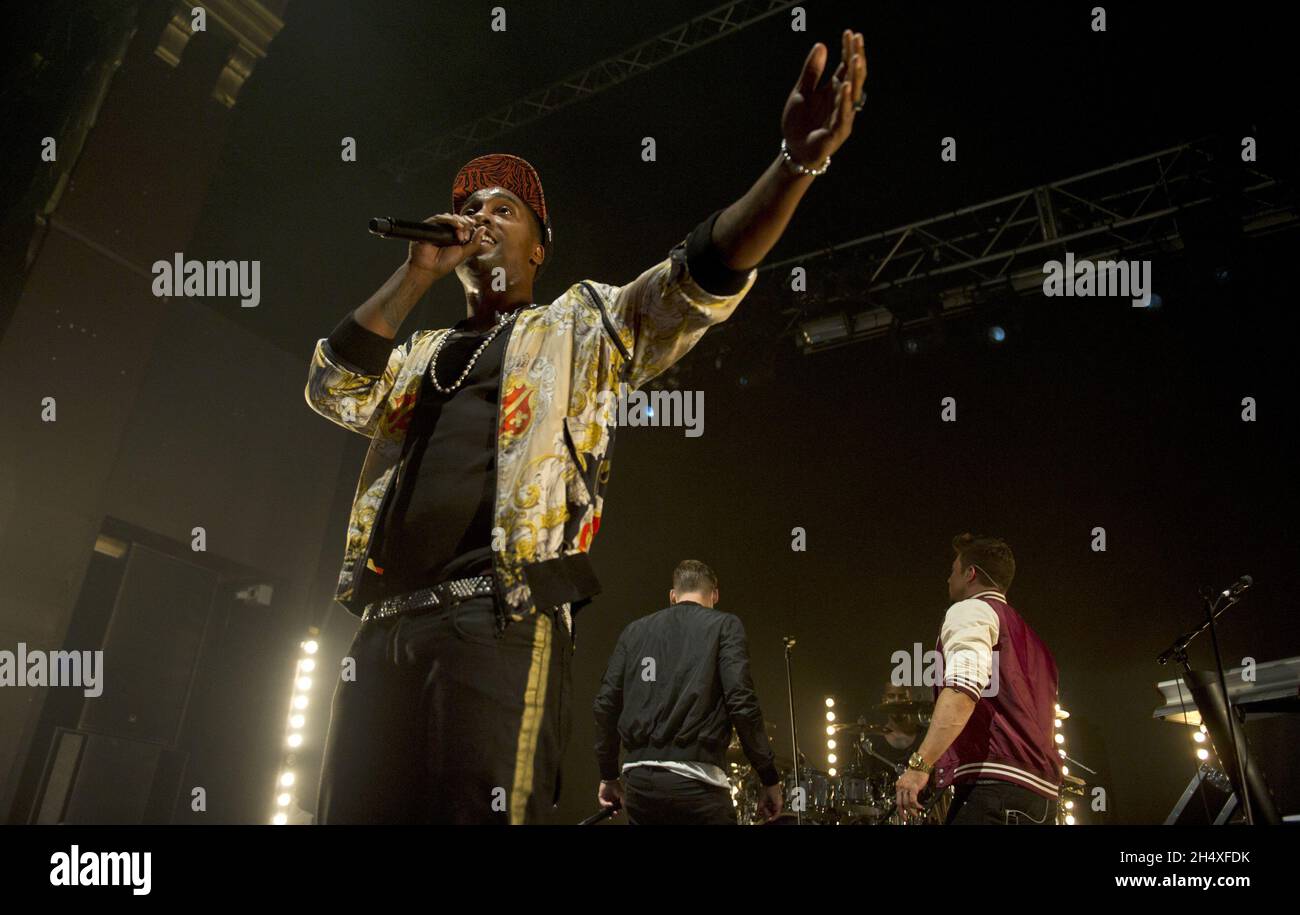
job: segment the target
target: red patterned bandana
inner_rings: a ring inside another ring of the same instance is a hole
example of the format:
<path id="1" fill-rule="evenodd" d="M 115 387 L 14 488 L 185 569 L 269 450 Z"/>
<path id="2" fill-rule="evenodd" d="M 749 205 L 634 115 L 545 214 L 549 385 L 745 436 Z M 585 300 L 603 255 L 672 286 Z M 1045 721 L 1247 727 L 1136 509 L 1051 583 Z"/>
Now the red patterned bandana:
<path id="1" fill-rule="evenodd" d="M 537 214 L 545 228 L 546 239 L 549 244 L 551 233 L 541 181 L 536 171 L 527 161 L 509 154 L 488 154 L 474 159 L 463 166 L 455 177 L 452 190 L 452 213 L 458 213 L 466 200 L 476 191 L 484 188 L 501 187 L 515 194 Z"/>

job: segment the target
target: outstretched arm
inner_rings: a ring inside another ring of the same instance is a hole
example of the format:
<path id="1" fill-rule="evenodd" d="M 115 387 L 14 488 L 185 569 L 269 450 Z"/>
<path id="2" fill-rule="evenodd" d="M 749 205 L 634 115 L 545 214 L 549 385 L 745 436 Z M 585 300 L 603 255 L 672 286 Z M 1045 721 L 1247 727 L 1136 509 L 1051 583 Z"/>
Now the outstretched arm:
<path id="1" fill-rule="evenodd" d="M 842 37 L 841 62 L 826 85 L 817 87 L 827 62 L 828 48 L 818 42 L 809 53 L 796 86 L 786 102 L 782 118 L 782 133 L 790 156 L 796 163 L 816 170 L 849 138 L 855 116 L 854 103 L 861 95 L 866 76 L 863 35 L 845 30 Z M 734 270 L 747 270 L 758 265 L 777 242 L 814 177 L 798 174 L 779 154 L 745 195 L 724 210 L 715 223 L 712 238 L 727 265 Z"/>

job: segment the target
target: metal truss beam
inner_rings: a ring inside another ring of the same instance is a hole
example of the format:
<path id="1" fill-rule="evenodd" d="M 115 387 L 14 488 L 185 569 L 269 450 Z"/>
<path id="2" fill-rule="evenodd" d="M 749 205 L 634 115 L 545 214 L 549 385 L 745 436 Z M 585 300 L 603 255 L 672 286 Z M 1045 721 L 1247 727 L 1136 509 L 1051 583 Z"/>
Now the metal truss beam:
<path id="1" fill-rule="evenodd" d="M 734 33 L 795 5 L 799 0 L 738 0 L 718 7 L 586 68 L 455 128 L 382 163 L 380 167 L 400 181 L 437 166 L 440 162 L 461 155 L 485 142 L 585 99 L 683 55 Z"/>
<path id="2" fill-rule="evenodd" d="M 788 272 L 794 266 L 829 260 L 820 269 L 827 288 L 811 296 L 824 306 L 854 302 L 866 309 L 852 315 L 843 312 L 817 317 L 828 340 L 798 330 L 800 347 L 807 353 L 887 332 L 894 322 L 882 318 L 937 306 L 942 314 L 965 310 L 986 291 L 998 289 L 1022 293 L 1041 287 L 1044 262 L 1069 249 L 1078 258 L 1113 258 L 1183 248 L 1179 217 L 1222 201 L 1226 191 L 1235 196 L 1233 211 L 1245 236 L 1261 235 L 1297 227 L 1296 204 L 1288 189 L 1250 163 L 1242 163 L 1231 188 L 1222 186 L 1228 171 L 1215 145 L 1209 138 L 1194 141 L 889 230 L 864 236 L 763 266 L 760 270 Z"/>

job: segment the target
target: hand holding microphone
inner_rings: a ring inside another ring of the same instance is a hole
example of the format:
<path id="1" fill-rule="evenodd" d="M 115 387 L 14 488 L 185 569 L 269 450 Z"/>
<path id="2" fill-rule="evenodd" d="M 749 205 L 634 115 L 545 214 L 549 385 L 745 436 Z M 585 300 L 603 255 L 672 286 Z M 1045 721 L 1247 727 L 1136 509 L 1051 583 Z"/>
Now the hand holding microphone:
<path id="1" fill-rule="evenodd" d="M 492 242 L 485 241 L 486 227 L 481 225 L 476 228 L 474 221 L 468 217 L 447 213 L 431 216 L 420 223 L 388 218 L 378 218 L 370 220 L 369 228 L 372 233 L 384 237 L 409 239 L 407 268 L 425 275 L 432 281 L 451 273 L 461 263 L 491 248 Z"/>

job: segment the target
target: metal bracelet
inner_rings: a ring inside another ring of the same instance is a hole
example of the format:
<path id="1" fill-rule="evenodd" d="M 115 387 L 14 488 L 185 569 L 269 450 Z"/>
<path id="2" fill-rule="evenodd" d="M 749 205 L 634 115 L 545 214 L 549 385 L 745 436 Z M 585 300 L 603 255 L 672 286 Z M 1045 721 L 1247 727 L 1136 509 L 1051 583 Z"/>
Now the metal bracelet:
<path id="1" fill-rule="evenodd" d="M 798 175 L 817 176 L 824 174 L 828 169 L 831 161 L 831 157 L 827 157 L 820 168 L 810 168 L 794 161 L 789 153 L 786 142 L 783 138 L 781 145 L 781 153 L 786 163 L 788 163 Z"/>

